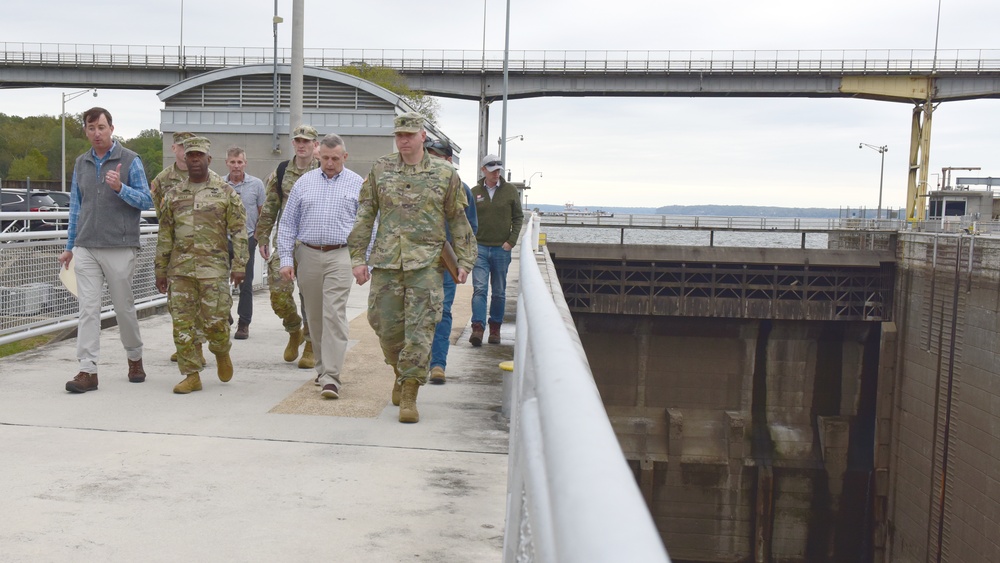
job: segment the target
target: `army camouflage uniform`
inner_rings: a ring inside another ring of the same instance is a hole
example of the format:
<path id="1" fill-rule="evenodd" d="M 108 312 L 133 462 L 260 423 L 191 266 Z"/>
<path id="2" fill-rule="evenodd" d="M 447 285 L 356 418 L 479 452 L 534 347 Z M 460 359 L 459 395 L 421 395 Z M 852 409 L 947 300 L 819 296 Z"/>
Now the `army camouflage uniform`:
<path id="1" fill-rule="evenodd" d="M 386 363 L 393 366 L 397 374 L 397 384 L 413 379 L 422 386 L 426 382 L 431 349 L 436 326 L 441 317 L 443 302 L 442 270 L 439 263 L 442 247 L 446 239 L 445 222 L 449 225 L 459 266 L 470 272 L 476 259 L 476 240 L 465 214 L 467 202 L 458 174 L 448 162 L 430 157 L 425 149 L 422 161 L 415 165 L 406 165 L 398 153 L 385 156 L 376 161 L 361 189 L 357 219 L 348 241 L 353 267 L 366 265 L 365 255 L 376 216 L 379 220 L 374 243 L 367 265 L 373 267 L 368 308 L 368 321 L 379 337 Z"/>
<path id="2" fill-rule="evenodd" d="M 271 233 L 278 231 L 274 227 L 296 181 L 306 172 L 319 167 L 319 160 L 314 158 L 305 169 L 296 168 L 294 158 L 289 161 L 282 179 L 282 197 L 279 205 L 276 169 L 265 181 L 266 199 L 261 211 L 255 232 L 256 241 L 271 241 Z M 299 329 L 303 323 L 294 299 L 294 281 L 287 281 L 280 276 L 280 264 L 276 244 L 271 244 L 271 255 L 267 262 L 269 291 L 272 309 L 283 321 L 283 326 L 287 332 L 293 332 Z M 303 331 L 308 341 L 308 326 Z"/>
<path id="3" fill-rule="evenodd" d="M 179 168 L 176 163 L 162 170 L 150 183 L 150 189 L 156 215 L 160 217 L 162 204 L 165 194 L 181 183 L 188 179 L 188 172 Z M 205 341 L 204 334 L 199 331 L 197 335 L 196 343 L 199 344 Z M 219 176 L 213 171 L 209 170 L 210 177 L 215 176 Z"/>
<path id="4" fill-rule="evenodd" d="M 206 183 L 194 183 L 186 180 L 163 194 L 160 212 L 160 224 L 155 261 L 155 273 L 158 279 L 165 277 L 169 280 L 168 303 L 173 323 L 173 335 L 178 354 L 178 368 L 185 376 L 198 372 L 203 368 L 195 346 L 197 332 L 207 335 L 210 351 L 215 354 L 227 354 L 231 346 L 228 316 L 233 304 L 229 286 L 230 268 L 227 241 L 231 239 L 233 246 L 232 272 L 245 271 L 248 249 L 245 224 L 245 209 L 238 194 L 218 174 L 210 174 Z"/>
<path id="5" fill-rule="evenodd" d="M 162 170 L 150 183 L 151 193 L 154 205 L 154 209 L 158 217 L 160 216 L 164 194 L 187 179 L 188 175 L 187 170 L 181 170 L 175 162 L 169 167 Z"/>

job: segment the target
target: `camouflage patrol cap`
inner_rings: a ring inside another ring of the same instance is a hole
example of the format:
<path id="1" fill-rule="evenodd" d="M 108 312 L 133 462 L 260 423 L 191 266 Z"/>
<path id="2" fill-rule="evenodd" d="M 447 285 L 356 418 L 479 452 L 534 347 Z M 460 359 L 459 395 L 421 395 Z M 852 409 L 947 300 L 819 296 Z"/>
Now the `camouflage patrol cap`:
<path id="1" fill-rule="evenodd" d="M 317 140 L 318 136 L 318 133 L 316 129 L 310 126 L 306 125 L 301 125 L 293 131 L 293 139 L 303 139 L 313 141 Z"/>
<path id="2" fill-rule="evenodd" d="M 193 133 L 189 132 L 174 132 L 172 136 L 172 140 L 173 144 L 182 144 L 186 139 L 191 138 L 197 136 Z"/>
<path id="3" fill-rule="evenodd" d="M 200 152 L 210 156 L 210 142 L 208 138 L 193 136 L 183 141 L 184 150 L 185 154 L 193 152 Z"/>
<path id="4" fill-rule="evenodd" d="M 416 112 L 408 112 L 396 117 L 394 121 L 394 133 L 418 133 L 423 131 L 424 116 Z"/>

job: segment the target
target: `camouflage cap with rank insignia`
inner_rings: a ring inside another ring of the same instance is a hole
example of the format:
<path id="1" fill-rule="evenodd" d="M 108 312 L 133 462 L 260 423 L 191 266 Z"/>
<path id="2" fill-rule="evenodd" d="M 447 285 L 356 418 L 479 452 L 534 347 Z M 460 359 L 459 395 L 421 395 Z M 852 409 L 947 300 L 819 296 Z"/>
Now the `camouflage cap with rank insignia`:
<path id="1" fill-rule="evenodd" d="M 210 156 L 210 142 L 208 138 L 194 136 L 183 141 L 184 150 L 185 154 L 192 152 L 200 152 Z"/>
<path id="2" fill-rule="evenodd" d="M 172 140 L 173 144 L 182 144 L 184 140 L 197 136 L 191 132 L 174 132 L 172 136 Z"/>
<path id="3" fill-rule="evenodd" d="M 424 117 L 422 114 L 415 112 L 409 112 L 397 116 L 394 121 L 394 133 L 418 133 L 423 131 Z"/>
<path id="4" fill-rule="evenodd" d="M 318 133 L 316 129 L 310 126 L 306 125 L 301 125 L 293 131 L 293 139 L 303 139 L 313 141 L 317 140 L 318 136 Z"/>

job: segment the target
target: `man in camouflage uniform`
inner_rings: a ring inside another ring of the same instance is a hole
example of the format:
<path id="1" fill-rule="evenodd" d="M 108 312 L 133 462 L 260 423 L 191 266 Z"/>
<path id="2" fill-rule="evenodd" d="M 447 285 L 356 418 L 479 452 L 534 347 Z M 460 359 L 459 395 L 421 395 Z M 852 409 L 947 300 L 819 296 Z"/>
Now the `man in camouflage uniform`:
<path id="1" fill-rule="evenodd" d="M 308 334 L 308 325 L 298 313 L 294 297 L 294 281 L 284 279 L 280 274 L 280 260 L 277 252 L 271 252 L 269 244 L 272 232 L 277 232 L 275 226 L 295 183 L 304 173 L 319 167 L 319 159 L 313 155 L 319 143 L 317 130 L 311 126 L 301 125 L 294 130 L 292 142 L 295 154 L 294 158 L 281 164 L 265 181 L 266 199 L 258 219 L 255 235 L 261 257 L 268 262 L 268 284 L 272 309 L 283 321 L 283 326 L 289 334 L 289 340 L 283 355 L 285 362 L 295 361 L 298 356 L 298 348 L 304 340 L 307 344 L 297 367 L 308 369 L 315 367 L 312 346 Z"/>
<path id="2" fill-rule="evenodd" d="M 156 214 L 159 219 L 164 194 L 188 179 L 187 165 L 184 161 L 184 152 L 183 141 L 196 136 L 192 132 L 173 132 L 171 150 L 176 158 L 174 164 L 162 170 L 150 183 L 150 189 Z M 206 363 L 201 345 L 205 340 L 203 335 L 199 333 L 196 343 L 203 367 Z M 177 352 L 175 351 L 169 359 L 173 362 L 177 362 Z"/>
<path id="3" fill-rule="evenodd" d="M 173 324 L 173 338 L 178 351 L 178 368 L 186 378 L 173 388 L 175 393 L 184 394 L 203 389 L 199 373 L 202 366 L 195 347 L 196 333 L 201 332 L 207 337 L 210 351 L 216 356 L 218 378 L 227 383 L 233 376 L 233 366 L 230 357 L 230 326 L 227 320 L 232 304 L 229 282 L 239 284 L 244 278 L 247 255 L 247 238 L 245 226 L 245 209 L 239 196 L 221 177 L 209 175 L 210 144 L 207 138 L 193 137 L 184 141 L 185 159 L 189 175 L 188 179 L 166 192 L 161 203 L 160 224 L 155 261 L 156 287 L 162 293 L 168 293 L 168 302 Z M 229 239 L 233 246 L 232 273 L 230 269 L 228 246 Z"/>
<path id="4" fill-rule="evenodd" d="M 371 279 L 367 319 L 379 337 L 386 363 L 394 368 L 396 384 L 393 390 L 393 404 L 399 404 L 399 422 L 415 423 L 420 419 L 415 404 L 419 387 L 426 382 L 431 349 L 436 325 L 441 318 L 444 298 L 440 257 L 446 239 L 445 222 L 451 231 L 458 260 L 458 283 L 464 283 L 476 257 L 476 240 L 465 214 L 466 202 L 458 173 L 445 161 L 430 157 L 423 147 L 426 135 L 420 113 L 407 113 L 395 118 L 395 141 L 399 152 L 382 157 L 376 161 L 361 189 L 357 219 L 348 240 L 354 276 L 359 286 Z M 365 255 L 377 214 L 379 220 L 373 248 L 367 262 Z"/>

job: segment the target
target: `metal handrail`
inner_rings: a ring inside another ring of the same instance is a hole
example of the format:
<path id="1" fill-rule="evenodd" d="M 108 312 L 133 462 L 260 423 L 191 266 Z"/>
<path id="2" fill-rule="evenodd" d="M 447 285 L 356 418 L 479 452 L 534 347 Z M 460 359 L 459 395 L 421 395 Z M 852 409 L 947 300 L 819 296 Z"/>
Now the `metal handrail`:
<path id="1" fill-rule="evenodd" d="M 608 418 L 582 348 L 566 311 L 560 312 L 556 303 L 562 292 L 549 287 L 543 279 L 531 247 L 536 234 L 531 221 L 527 222 L 521 239 L 518 306 L 510 431 L 507 522 L 504 538 L 504 562 L 520 561 L 526 552 L 529 560 L 557 562 L 669 562 L 668 556 Z"/>
<path id="2" fill-rule="evenodd" d="M 804 72 L 914 74 L 930 72 L 968 74 L 1000 71 L 1000 49 L 956 49 L 935 51 L 928 49 L 856 50 L 539 50 L 510 51 L 508 59 L 509 71 L 517 73 L 599 72 L 610 73 L 691 72 L 708 73 L 794 74 Z M 177 46 L 0 42 L 0 65 L 27 65 L 129 68 L 216 68 L 273 63 L 276 54 L 268 47 L 241 47 Z M 406 72 L 464 73 L 502 71 L 504 51 L 417 49 L 337 49 L 313 48 L 303 50 L 307 66 L 334 67 L 360 63 L 391 67 Z M 291 49 L 283 48 L 277 52 L 278 64 L 291 64 Z"/>

